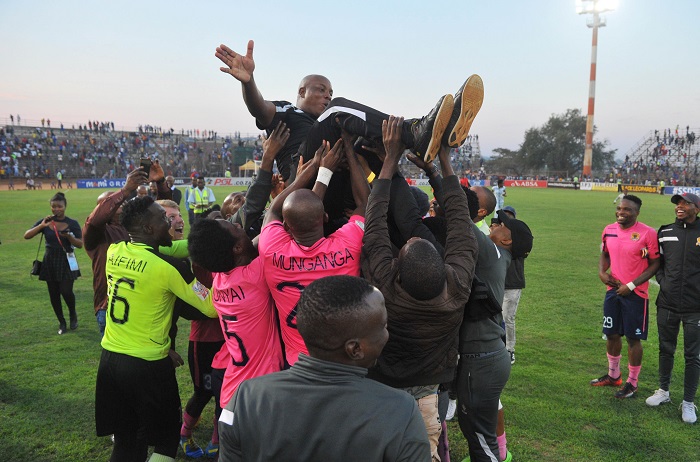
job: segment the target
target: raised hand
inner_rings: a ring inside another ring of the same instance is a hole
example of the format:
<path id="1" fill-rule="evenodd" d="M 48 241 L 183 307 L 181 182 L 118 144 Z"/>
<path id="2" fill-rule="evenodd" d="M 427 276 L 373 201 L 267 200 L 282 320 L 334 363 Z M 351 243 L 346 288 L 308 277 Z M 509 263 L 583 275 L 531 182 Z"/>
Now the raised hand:
<path id="1" fill-rule="evenodd" d="M 324 152 L 323 158 L 321 159 L 320 166 L 327 168 L 333 172 L 335 172 L 341 165 L 345 159 L 344 152 L 345 154 L 343 140 L 339 139 L 330 151 Z M 329 145 L 328 143 L 324 141 L 324 144 Z"/>
<path id="2" fill-rule="evenodd" d="M 244 56 L 235 52 L 223 44 L 216 48 L 215 56 L 224 63 L 226 67 L 220 67 L 220 71 L 229 74 L 242 83 L 248 83 L 252 78 L 255 67 L 253 56 L 254 41 L 249 39 L 246 55 Z"/>
<path id="3" fill-rule="evenodd" d="M 285 188 L 285 184 L 280 174 L 273 174 L 271 180 L 272 189 L 271 187 L 270 197 L 273 199 L 279 195 Z"/>
<path id="4" fill-rule="evenodd" d="M 426 162 L 421 158 L 412 153 L 408 153 L 406 156 L 407 159 L 419 168 L 427 172 L 432 170 L 433 166 L 433 161 Z"/>
<path id="5" fill-rule="evenodd" d="M 400 157 L 405 150 L 405 146 L 401 140 L 401 134 L 403 126 L 404 118 L 400 117 L 390 116 L 388 120 L 384 120 L 382 124 L 382 130 L 383 142 L 386 153 L 387 160 L 397 163 Z"/>
<path id="6" fill-rule="evenodd" d="M 157 182 L 164 179 L 165 175 L 163 170 L 159 163 L 157 159 L 153 161 L 148 178 L 149 181 L 155 181 Z"/>
<path id="7" fill-rule="evenodd" d="M 133 170 L 127 175 L 126 182 L 123 188 L 126 193 L 130 194 L 137 189 L 140 185 L 148 182 L 148 177 L 141 167 Z"/>
<path id="8" fill-rule="evenodd" d="M 268 159 L 274 160 L 277 154 L 279 153 L 286 143 L 290 136 L 290 131 L 283 122 L 280 122 L 270 135 L 264 140 L 262 145 L 263 149 L 263 160 Z"/>

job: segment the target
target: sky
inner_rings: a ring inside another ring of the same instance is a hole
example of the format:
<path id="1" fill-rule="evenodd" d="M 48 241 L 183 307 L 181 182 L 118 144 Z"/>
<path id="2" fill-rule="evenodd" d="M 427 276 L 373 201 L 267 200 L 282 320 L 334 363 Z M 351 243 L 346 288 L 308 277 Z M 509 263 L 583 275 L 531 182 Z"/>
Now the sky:
<path id="1" fill-rule="evenodd" d="M 238 131 L 245 135 L 259 133 L 242 100 L 240 83 L 220 71 L 214 48 L 222 43 L 244 54 L 249 39 L 255 40 L 255 79 L 264 99 L 295 101 L 298 82 L 305 74 L 320 73 L 330 78 L 335 93 L 391 114 L 413 117 L 424 116 L 444 93 L 454 93 L 471 73 L 481 75 L 485 88 L 484 104 L 470 131 L 479 136 L 483 156 L 498 148 L 518 149 L 528 129 L 544 125 L 551 115 L 577 108 L 587 111 L 592 32 L 586 25 L 589 15 L 576 15 L 574 0 L 335 1 L 159 1 L 63 1 L 0 0 L 0 123 L 9 123 L 9 114 L 20 115 L 23 121 L 38 124 L 41 118 L 51 119 L 52 126 L 85 124 L 88 120 L 113 121 L 117 128 L 134 129 L 141 123 L 164 128 L 214 130 L 221 134 Z M 655 128 L 700 127 L 700 61 L 696 56 L 700 41 L 700 0 L 620 0 L 616 10 L 604 14 L 608 26 L 599 29 L 595 116 L 596 140 L 607 140 L 620 159 Z"/>

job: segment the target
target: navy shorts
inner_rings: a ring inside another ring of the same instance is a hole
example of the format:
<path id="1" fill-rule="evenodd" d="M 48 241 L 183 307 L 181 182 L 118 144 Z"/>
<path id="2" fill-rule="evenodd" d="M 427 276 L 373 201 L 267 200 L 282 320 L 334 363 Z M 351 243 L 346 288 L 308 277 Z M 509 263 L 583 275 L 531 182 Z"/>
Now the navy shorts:
<path id="1" fill-rule="evenodd" d="M 647 340 L 649 315 L 648 310 L 648 299 L 642 298 L 634 292 L 625 297 L 617 295 L 615 288 L 607 291 L 604 303 L 603 328 L 603 333 L 607 335 L 613 335 L 617 334 L 632 339 L 643 340 Z"/>

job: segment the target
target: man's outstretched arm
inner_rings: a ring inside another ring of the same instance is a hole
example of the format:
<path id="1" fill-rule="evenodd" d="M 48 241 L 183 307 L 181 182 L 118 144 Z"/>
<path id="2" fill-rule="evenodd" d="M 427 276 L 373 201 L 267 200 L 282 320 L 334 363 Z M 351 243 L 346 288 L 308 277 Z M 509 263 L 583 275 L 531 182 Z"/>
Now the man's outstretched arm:
<path id="1" fill-rule="evenodd" d="M 274 103 L 264 99 L 255 82 L 253 74 L 255 67 L 255 63 L 253 58 L 254 40 L 249 40 L 245 56 L 238 54 L 223 44 L 216 48 L 215 56 L 225 64 L 225 67 L 220 67 L 221 71 L 232 76 L 242 84 L 242 92 L 244 101 L 251 115 L 253 116 L 260 127 L 267 127 L 272 123 L 276 110 Z"/>

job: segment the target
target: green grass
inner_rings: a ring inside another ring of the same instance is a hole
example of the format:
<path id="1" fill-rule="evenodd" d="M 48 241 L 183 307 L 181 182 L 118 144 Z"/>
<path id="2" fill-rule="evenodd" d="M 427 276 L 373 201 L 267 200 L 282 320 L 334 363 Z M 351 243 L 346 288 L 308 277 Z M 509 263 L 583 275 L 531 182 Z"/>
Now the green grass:
<path id="1" fill-rule="evenodd" d="M 675 403 L 652 410 L 643 401 L 657 388 L 658 344 L 653 307 L 648 341 L 644 343 L 645 351 L 638 398 L 619 402 L 612 395 L 615 390 L 590 387 L 589 380 L 606 372 L 605 344 L 600 335 L 604 289 L 596 274 L 602 228 L 614 220 L 613 193 L 509 188 L 506 200 L 530 226 L 535 237 L 534 249 L 526 263 L 527 288 L 523 292 L 517 316 L 517 359 L 502 397 L 505 410 L 508 445 L 516 461 L 633 461 L 700 460 L 698 427 L 682 424 L 677 406 L 682 396 L 683 363 L 681 338 L 670 392 Z M 0 461 L 40 461 L 107 460 L 112 447 L 108 439 L 94 436 L 94 383 L 100 351 L 98 331 L 93 317 L 90 262 L 83 250 L 77 253 L 83 276 L 75 285 L 81 327 L 61 337 L 56 334 L 58 326 L 50 306 L 45 283 L 28 276 L 38 240 L 25 241 L 21 235 L 39 218 L 49 213 L 48 201 L 52 191 L 4 191 L 0 192 L 0 325 Z M 639 219 L 655 228 L 673 220 L 673 209 L 668 196 L 640 195 L 644 203 Z M 93 206 L 98 191 L 69 189 L 67 215 L 83 223 Z M 461 461 L 468 451 L 456 421 L 449 423 L 452 460 Z M 213 410 L 209 404 L 195 436 L 204 446 L 211 435 Z M 183 405 L 190 395 L 191 383 L 186 367 L 177 369 Z M 181 321 L 177 352 L 186 357 L 188 324 Z M 229 190 L 214 188 L 220 201 Z M 658 288 L 651 286 L 652 300 Z M 621 364 L 626 375 L 626 357 Z"/>

